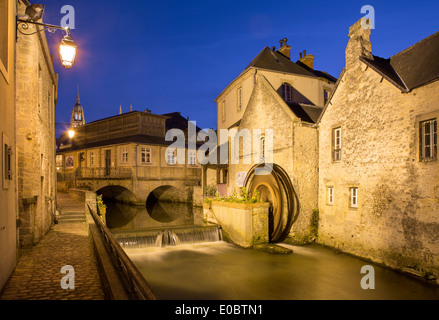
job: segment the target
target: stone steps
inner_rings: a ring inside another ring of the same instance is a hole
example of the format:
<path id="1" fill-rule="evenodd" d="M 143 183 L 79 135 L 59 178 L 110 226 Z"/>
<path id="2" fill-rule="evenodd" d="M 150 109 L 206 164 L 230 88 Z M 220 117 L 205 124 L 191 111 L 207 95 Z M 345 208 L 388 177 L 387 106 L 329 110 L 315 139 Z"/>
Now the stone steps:
<path id="1" fill-rule="evenodd" d="M 57 217 L 58 223 L 71 223 L 84 222 L 86 221 L 86 217 L 84 211 L 69 211 L 67 212 L 63 212 Z"/>

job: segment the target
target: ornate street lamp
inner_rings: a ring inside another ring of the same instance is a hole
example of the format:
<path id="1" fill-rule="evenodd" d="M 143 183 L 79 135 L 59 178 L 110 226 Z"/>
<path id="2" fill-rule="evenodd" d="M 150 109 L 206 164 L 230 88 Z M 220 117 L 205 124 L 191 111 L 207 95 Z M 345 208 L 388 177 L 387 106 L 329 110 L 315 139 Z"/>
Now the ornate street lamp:
<path id="1" fill-rule="evenodd" d="M 32 4 L 26 8 L 26 14 L 23 16 L 17 17 L 17 29 L 21 34 L 26 35 L 31 35 L 47 30 L 53 34 L 56 30 L 62 30 L 66 32 L 66 36 L 62 40 L 59 46 L 59 49 L 61 64 L 67 69 L 71 68 L 74 64 L 77 51 L 77 47 L 72 39 L 69 35 L 70 30 L 68 27 L 64 27 L 38 22 L 35 20 L 41 19 L 44 11 L 44 5 L 36 4 Z M 27 24 L 32 24 L 45 27 L 43 29 L 30 33 L 23 32 L 29 29 L 29 25 Z"/>
<path id="2" fill-rule="evenodd" d="M 59 48 L 61 63 L 66 69 L 68 69 L 72 67 L 74 63 L 77 49 L 75 44 L 73 40 L 71 38 L 68 33 L 69 29 L 67 28 L 66 30 L 67 34 L 60 43 Z"/>

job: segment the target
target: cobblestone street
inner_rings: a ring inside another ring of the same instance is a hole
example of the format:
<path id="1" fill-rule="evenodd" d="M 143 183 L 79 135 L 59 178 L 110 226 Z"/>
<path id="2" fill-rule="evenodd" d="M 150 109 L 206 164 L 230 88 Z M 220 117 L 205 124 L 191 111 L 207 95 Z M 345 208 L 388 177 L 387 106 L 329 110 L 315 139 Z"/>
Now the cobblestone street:
<path id="1" fill-rule="evenodd" d="M 88 227 L 85 221 L 80 222 L 72 221 L 55 224 L 45 237 L 34 247 L 22 250 L 15 270 L 0 295 L 0 300 L 103 300 L 104 296 L 100 282 L 92 246 L 88 236 Z M 70 198 L 66 195 L 58 193 L 58 207 L 64 216 L 70 212 L 76 213 L 84 211 L 84 204 Z M 61 273 L 61 268 L 67 264 L 74 268 L 75 289 L 62 289 L 61 280 L 66 274 Z"/>

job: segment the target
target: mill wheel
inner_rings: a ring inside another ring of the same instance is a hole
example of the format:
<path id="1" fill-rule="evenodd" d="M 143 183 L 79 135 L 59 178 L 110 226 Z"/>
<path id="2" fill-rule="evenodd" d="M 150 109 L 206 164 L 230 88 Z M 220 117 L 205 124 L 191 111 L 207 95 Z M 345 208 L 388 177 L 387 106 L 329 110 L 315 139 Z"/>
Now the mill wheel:
<path id="1" fill-rule="evenodd" d="M 282 242 L 288 235 L 292 225 L 297 218 L 299 209 L 298 199 L 287 173 L 279 166 L 274 164 L 272 167 L 265 167 L 262 165 L 256 165 L 249 171 L 246 178 L 245 185 L 251 196 L 254 196 L 258 191 L 262 201 L 270 202 L 269 217 L 269 230 L 270 242 Z"/>

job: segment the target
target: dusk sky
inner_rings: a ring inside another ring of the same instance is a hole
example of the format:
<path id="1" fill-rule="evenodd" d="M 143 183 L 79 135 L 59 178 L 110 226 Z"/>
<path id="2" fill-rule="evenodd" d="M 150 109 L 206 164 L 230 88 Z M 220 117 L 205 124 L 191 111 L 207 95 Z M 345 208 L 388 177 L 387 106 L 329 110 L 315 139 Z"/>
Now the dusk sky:
<path id="1" fill-rule="evenodd" d="M 118 114 L 121 103 L 123 112 L 128 112 L 131 102 L 134 110 L 143 111 L 148 108 L 154 113 L 160 114 L 178 111 L 184 116 L 196 121 L 199 128 L 216 128 L 216 105 L 213 101 L 231 81 L 236 78 L 265 46 L 279 48 L 279 40 L 286 37 L 291 47 L 292 61 L 298 60 L 300 51 L 306 50 L 315 56 L 314 67 L 338 77 L 343 67 L 349 27 L 365 15 L 360 12 L 363 5 L 372 5 L 375 9 L 376 28 L 372 32 L 372 54 L 387 58 L 409 47 L 439 30 L 439 1 L 304 1 L 226 1 L 222 0 L 186 1 L 129 1 L 40 0 L 46 7 L 44 22 L 59 25 L 64 14 L 59 13 L 63 5 L 72 5 L 75 10 L 75 29 L 70 34 L 79 47 L 76 63 L 72 69 L 66 70 L 60 66 L 57 45 L 64 34 L 60 31 L 47 35 L 52 54 L 55 55 L 55 69 L 59 76 L 58 101 L 56 111 L 56 122 L 69 122 L 72 108 L 75 103 L 77 86 L 79 85 L 81 103 L 84 108 L 86 123 Z"/>

